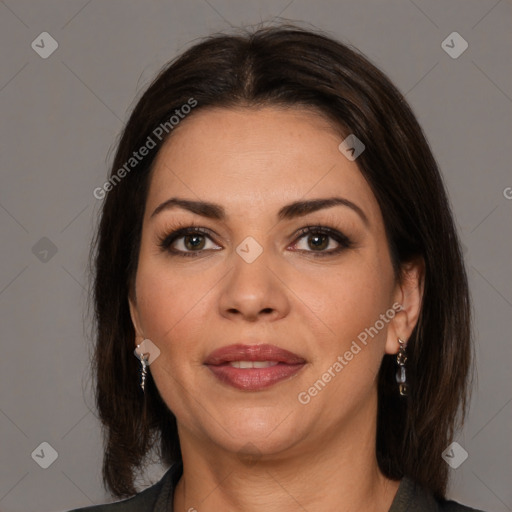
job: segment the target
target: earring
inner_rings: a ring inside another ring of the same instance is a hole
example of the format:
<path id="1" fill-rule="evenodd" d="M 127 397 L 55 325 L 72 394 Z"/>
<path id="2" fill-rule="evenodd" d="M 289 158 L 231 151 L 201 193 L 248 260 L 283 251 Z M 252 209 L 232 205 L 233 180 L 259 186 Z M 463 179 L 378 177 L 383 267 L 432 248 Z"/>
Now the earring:
<path id="1" fill-rule="evenodd" d="M 399 385 L 399 391 L 401 396 L 408 396 L 408 385 L 406 381 L 406 371 L 405 364 L 407 360 L 406 349 L 406 342 L 398 337 L 399 346 L 399 350 L 396 359 L 398 367 L 396 374 L 396 381 Z"/>
<path id="2" fill-rule="evenodd" d="M 135 352 L 137 356 L 140 360 L 142 365 L 141 372 L 141 384 L 140 384 L 143 391 L 144 393 L 145 391 L 145 382 L 147 373 L 147 369 L 149 358 L 149 353 L 140 353 L 136 350 Z M 137 344 L 137 349 L 141 349 L 142 343 L 138 345 Z"/>

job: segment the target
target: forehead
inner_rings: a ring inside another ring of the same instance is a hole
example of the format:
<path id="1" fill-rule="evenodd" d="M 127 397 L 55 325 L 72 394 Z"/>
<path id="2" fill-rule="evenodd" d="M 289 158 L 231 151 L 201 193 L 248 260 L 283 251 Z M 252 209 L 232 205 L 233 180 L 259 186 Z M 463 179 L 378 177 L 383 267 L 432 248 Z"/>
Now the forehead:
<path id="1" fill-rule="evenodd" d="M 337 149 L 343 138 L 342 132 L 323 116 L 309 110 L 297 108 L 264 107 L 260 108 L 220 108 L 199 110 L 183 121 L 167 140 L 156 158 L 152 172 L 146 212 L 151 212 L 159 204 L 172 196 L 177 196 L 214 202 L 225 206 L 227 213 L 251 210 L 259 214 L 299 199 L 312 199 L 340 194 L 364 206 L 369 216 L 377 214 L 378 206 L 371 190 L 355 162 L 350 161 Z"/>

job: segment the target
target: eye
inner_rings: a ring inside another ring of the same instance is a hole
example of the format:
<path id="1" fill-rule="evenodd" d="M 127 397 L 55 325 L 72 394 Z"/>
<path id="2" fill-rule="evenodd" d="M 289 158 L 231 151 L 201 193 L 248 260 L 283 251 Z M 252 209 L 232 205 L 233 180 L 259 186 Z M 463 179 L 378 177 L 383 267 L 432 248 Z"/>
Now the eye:
<path id="1" fill-rule="evenodd" d="M 205 250 L 218 250 L 222 248 L 215 244 L 211 238 L 209 231 L 203 228 L 193 227 L 187 227 L 179 229 L 161 237 L 158 244 L 162 249 L 175 254 L 186 256 L 196 256 Z M 208 242 L 214 246 L 208 246 Z"/>
<path id="2" fill-rule="evenodd" d="M 158 242 L 159 247 L 172 255 L 192 257 L 201 255 L 205 251 L 220 250 L 223 248 L 213 242 L 210 230 L 201 227 L 191 226 L 176 229 L 171 232 L 159 237 Z M 327 256 L 339 253 L 348 248 L 352 247 L 353 243 L 346 235 L 335 229 L 324 226 L 307 226 L 300 229 L 298 233 L 298 237 L 291 247 L 295 250 L 317 256 Z"/>
<path id="3" fill-rule="evenodd" d="M 337 230 L 323 226 L 306 226 L 299 231 L 299 242 L 293 244 L 294 249 L 306 252 L 310 252 L 315 256 L 325 256 L 338 253 L 352 246 L 351 240 L 345 235 Z"/>

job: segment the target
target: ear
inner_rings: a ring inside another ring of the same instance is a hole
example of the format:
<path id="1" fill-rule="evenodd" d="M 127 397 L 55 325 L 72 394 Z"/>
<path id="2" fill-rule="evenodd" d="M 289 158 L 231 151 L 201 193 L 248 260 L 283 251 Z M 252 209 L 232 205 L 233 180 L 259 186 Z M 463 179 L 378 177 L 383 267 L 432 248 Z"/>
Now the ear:
<path id="1" fill-rule="evenodd" d="M 128 296 L 128 300 L 129 304 L 130 314 L 134 328 L 136 337 L 135 342 L 136 346 L 141 341 L 145 339 L 143 332 L 142 325 L 136 299 L 134 288 L 131 288 Z M 140 341 L 136 341 L 140 339 Z"/>
<path id="2" fill-rule="evenodd" d="M 408 262 L 403 264 L 401 268 L 401 275 L 394 291 L 394 297 L 395 301 L 393 307 L 397 311 L 393 319 L 389 322 L 385 350 L 386 354 L 397 354 L 399 347 L 398 338 L 407 342 L 413 330 L 417 323 L 421 310 L 424 287 L 425 265 L 424 261 L 422 257 L 418 257 Z M 397 305 L 401 306 L 400 310 Z"/>

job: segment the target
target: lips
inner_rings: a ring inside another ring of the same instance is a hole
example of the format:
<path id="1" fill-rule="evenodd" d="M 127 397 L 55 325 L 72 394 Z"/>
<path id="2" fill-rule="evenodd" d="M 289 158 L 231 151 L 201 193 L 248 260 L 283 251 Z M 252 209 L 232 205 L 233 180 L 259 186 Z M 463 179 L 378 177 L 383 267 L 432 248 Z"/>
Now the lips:
<path id="1" fill-rule="evenodd" d="M 283 380 L 290 378 L 299 372 L 307 362 L 298 355 L 276 346 L 267 344 L 251 345 L 238 344 L 220 348 L 212 352 L 207 358 L 204 363 L 219 380 L 224 383 L 241 390 L 254 391 L 265 389 Z"/>
<path id="2" fill-rule="evenodd" d="M 254 345 L 249 345 L 237 344 L 219 348 L 212 352 L 204 363 L 208 365 L 219 365 L 234 361 L 269 361 L 287 364 L 294 364 L 305 363 L 304 359 L 293 353 L 273 345 L 266 344 Z"/>

